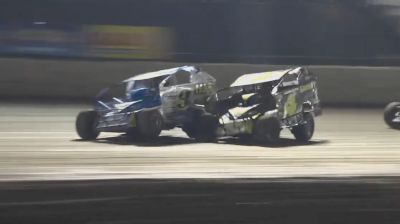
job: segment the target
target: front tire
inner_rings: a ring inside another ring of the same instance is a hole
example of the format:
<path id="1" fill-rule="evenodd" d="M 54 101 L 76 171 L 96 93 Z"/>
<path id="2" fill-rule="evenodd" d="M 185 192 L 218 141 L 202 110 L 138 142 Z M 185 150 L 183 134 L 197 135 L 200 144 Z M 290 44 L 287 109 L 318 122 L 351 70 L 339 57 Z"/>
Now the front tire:
<path id="1" fill-rule="evenodd" d="M 215 140 L 215 138 L 216 140 L 215 131 L 218 125 L 218 120 L 215 116 L 211 115 L 201 115 L 198 117 L 193 121 L 184 125 L 183 124 L 182 130 L 186 133 L 188 137 L 193 138 L 197 141 L 202 142 L 211 142 Z"/>
<path id="2" fill-rule="evenodd" d="M 312 137 L 314 133 L 315 125 L 314 118 L 312 114 L 310 113 L 304 113 L 303 118 L 303 123 L 292 128 L 292 132 L 297 141 L 304 142 L 305 142 L 309 141 Z"/>
<path id="3" fill-rule="evenodd" d="M 385 107 L 384 112 L 384 120 L 386 124 L 390 127 L 394 129 L 400 129 L 400 107 L 400 102 L 392 102 Z M 399 120 L 399 121 L 394 121 L 397 117 Z"/>
<path id="4" fill-rule="evenodd" d="M 277 118 L 273 117 L 269 117 L 271 118 L 264 119 L 260 119 L 255 121 L 255 126 L 253 132 L 253 136 L 256 141 L 263 144 L 274 144 L 278 143 L 280 139 L 280 135 L 281 127 L 280 122 Z"/>
<path id="5" fill-rule="evenodd" d="M 84 111 L 79 113 L 76 119 L 76 130 L 79 136 L 84 140 L 93 140 L 97 138 L 100 133 L 100 132 L 96 130 L 96 128 L 98 120 L 98 115 L 96 111 Z"/>
<path id="6" fill-rule="evenodd" d="M 158 137 L 162 130 L 163 124 L 163 120 L 160 113 L 156 110 L 152 110 L 154 111 L 147 111 L 139 112 L 137 119 L 137 131 L 140 136 L 145 138 L 149 138 L 149 139 Z"/>

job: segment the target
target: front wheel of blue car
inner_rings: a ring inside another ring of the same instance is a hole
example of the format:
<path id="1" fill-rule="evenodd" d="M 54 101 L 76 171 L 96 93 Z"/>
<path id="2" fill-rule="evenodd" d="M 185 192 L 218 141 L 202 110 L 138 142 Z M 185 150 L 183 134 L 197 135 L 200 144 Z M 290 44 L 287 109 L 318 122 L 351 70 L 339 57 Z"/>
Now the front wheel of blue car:
<path id="1" fill-rule="evenodd" d="M 144 137 L 145 138 L 153 138 L 158 137 L 162 130 L 163 124 L 163 120 L 160 114 L 157 110 L 152 110 L 154 111 L 145 111 L 141 112 L 138 114 L 137 123 L 137 130 L 140 136 Z"/>
<path id="2" fill-rule="evenodd" d="M 76 130 L 79 136 L 84 140 L 93 140 L 97 138 L 100 132 L 96 130 L 96 127 L 98 119 L 98 115 L 96 111 L 83 111 L 78 114 L 76 121 Z"/>

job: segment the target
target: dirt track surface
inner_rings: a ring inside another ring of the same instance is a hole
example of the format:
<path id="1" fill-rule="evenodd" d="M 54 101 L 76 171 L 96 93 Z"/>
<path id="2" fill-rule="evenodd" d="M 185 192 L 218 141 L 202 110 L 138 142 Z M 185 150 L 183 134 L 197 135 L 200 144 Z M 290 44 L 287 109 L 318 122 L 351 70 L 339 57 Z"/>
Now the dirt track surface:
<path id="1" fill-rule="evenodd" d="M 75 223 L 96 224 L 169 223 L 178 224 L 229 223 L 242 224 L 246 223 L 259 224 L 269 223 L 290 224 L 294 223 L 305 224 L 347 224 L 351 223 L 374 224 L 398 224 L 400 220 L 400 191 L 399 187 L 400 179 L 396 177 L 370 177 L 368 178 L 315 178 L 299 179 L 295 178 L 283 179 L 268 178 L 264 179 L 191 179 L 113 180 L 14 182 L 1 183 L 0 188 L 0 223 L 5 224 L 36 223 L 40 224 L 55 223 L 66 224 Z"/>
<path id="2" fill-rule="evenodd" d="M 254 145 L 250 143 L 242 143 L 235 139 L 222 140 L 217 143 L 197 143 L 189 139 L 179 130 L 165 131 L 157 141 L 149 142 L 132 142 L 117 134 L 101 134 L 99 140 L 91 142 L 80 141 L 74 130 L 75 117 L 79 110 L 86 109 L 81 105 L 4 104 L 0 105 L 0 181 L 23 180 L 67 180 L 82 179 L 181 178 L 262 178 L 285 177 L 321 177 L 344 176 L 396 176 L 400 174 L 400 131 L 388 129 L 382 120 L 382 110 L 358 109 L 325 109 L 323 115 L 316 120 L 316 132 L 312 142 L 305 145 L 298 144 L 288 131 L 282 132 L 282 143 L 273 147 Z"/>

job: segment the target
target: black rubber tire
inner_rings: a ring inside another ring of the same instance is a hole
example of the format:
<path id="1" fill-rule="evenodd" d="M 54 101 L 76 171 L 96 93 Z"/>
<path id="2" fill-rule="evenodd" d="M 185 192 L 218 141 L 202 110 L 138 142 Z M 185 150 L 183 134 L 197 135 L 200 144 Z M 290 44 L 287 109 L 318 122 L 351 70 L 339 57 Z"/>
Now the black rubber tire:
<path id="1" fill-rule="evenodd" d="M 315 127 L 314 116 L 310 113 L 304 113 L 303 118 L 303 123 L 299 125 L 293 127 L 291 131 L 292 131 L 293 134 L 297 141 L 304 142 L 308 142 L 312 137 L 314 133 Z"/>
<path id="2" fill-rule="evenodd" d="M 217 128 L 218 124 L 218 118 L 212 115 L 204 115 L 200 117 L 199 131 L 195 137 L 196 141 L 207 142 L 211 142 L 216 140 L 215 132 Z"/>
<path id="3" fill-rule="evenodd" d="M 131 140 L 138 140 L 142 137 L 141 136 L 137 129 L 135 128 L 130 128 L 125 132 L 128 139 Z"/>
<path id="4" fill-rule="evenodd" d="M 213 115 L 201 115 L 195 118 L 193 122 L 184 124 L 182 128 L 182 130 L 186 133 L 188 137 L 195 139 L 196 141 L 203 142 L 211 142 L 216 140 L 215 131 L 218 125 L 218 118 L 217 118 Z"/>
<path id="5" fill-rule="evenodd" d="M 239 135 L 238 138 L 240 141 L 240 142 L 247 143 L 252 141 L 253 140 L 253 136 L 249 134 L 245 134 L 243 135 Z"/>
<path id="6" fill-rule="evenodd" d="M 201 111 L 194 110 L 193 112 L 192 110 L 192 115 L 191 122 L 184 123 L 182 126 L 182 131 L 184 131 L 189 138 L 191 138 L 195 139 L 197 134 L 199 133 L 198 121 L 200 120 L 202 115 L 203 115 Z"/>
<path id="7" fill-rule="evenodd" d="M 182 129 L 186 134 L 189 138 L 195 138 L 198 131 L 197 128 L 196 128 L 194 123 L 187 123 L 182 126 Z"/>
<path id="8" fill-rule="evenodd" d="M 78 114 L 78 115 L 76 119 L 76 130 L 79 136 L 84 140 L 93 140 L 97 138 L 100 133 L 100 132 L 96 130 L 96 127 L 98 119 L 98 115 L 96 111 L 83 111 Z"/>
<path id="9" fill-rule="evenodd" d="M 400 121 L 399 123 L 393 122 L 394 117 L 395 119 L 396 113 L 400 113 L 400 102 L 392 102 L 385 107 L 384 112 L 384 120 L 386 124 L 390 127 L 394 129 L 400 129 Z"/>
<path id="10" fill-rule="evenodd" d="M 143 111 L 138 113 L 137 120 L 137 131 L 140 136 L 146 138 L 154 138 L 158 137 L 162 130 L 163 124 L 163 120 L 161 115 L 157 110 L 154 110 L 150 111 Z"/>
<path id="11" fill-rule="evenodd" d="M 280 122 L 277 118 L 273 117 L 269 117 L 271 118 L 263 119 L 259 119 L 255 121 L 255 124 L 253 130 L 253 137 L 256 142 L 264 144 L 275 144 L 279 142 L 280 140 L 280 133 L 281 129 Z"/>

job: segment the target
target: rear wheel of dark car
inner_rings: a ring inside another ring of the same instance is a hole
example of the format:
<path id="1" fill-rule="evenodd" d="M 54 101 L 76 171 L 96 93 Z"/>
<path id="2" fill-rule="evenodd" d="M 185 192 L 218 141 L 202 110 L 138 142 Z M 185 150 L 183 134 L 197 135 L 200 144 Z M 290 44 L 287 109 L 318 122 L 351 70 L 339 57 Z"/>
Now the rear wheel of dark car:
<path id="1" fill-rule="evenodd" d="M 100 133 L 100 132 L 96 130 L 96 128 L 98 120 L 98 115 L 96 111 L 84 111 L 79 113 L 76 119 L 76 130 L 79 136 L 84 140 L 93 140 L 97 138 Z"/>
<path id="2" fill-rule="evenodd" d="M 151 110 L 153 111 L 143 111 L 138 113 L 137 122 L 137 131 L 140 136 L 146 138 L 153 138 L 157 137 L 161 133 L 163 125 L 163 120 L 160 113 L 156 110 Z"/>
<path id="3" fill-rule="evenodd" d="M 253 138 L 258 142 L 264 144 L 275 144 L 279 142 L 280 138 L 280 133 L 281 129 L 280 122 L 277 118 L 273 117 L 268 118 L 264 119 L 259 119 L 255 121 L 255 125 L 253 131 Z"/>
<path id="4" fill-rule="evenodd" d="M 297 141 L 305 142 L 309 141 L 312 137 L 314 132 L 315 125 L 314 120 L 314 116 L 310 113 L 304 113 L 303 118 L 303 123 L 296 126 L 294 126 L 291 130 L 293 134 Z"/>
<path id="5" fill-rule="evenodd" d="M 192 122 L 184 124 L 182 128 L 182 130 L 189 136 L 187 137 L 193 138 L 197 141 L 202 142 L 210 142 L 216 140 L 215 131 L 218 125 L 218 120 L 215 116 L 211 115 L 199 115 L 194 118 Z"/>
<path id="6" fill-rule="evenodd" d="M 394 129 L 400 129 L 400 102 L 392 102 L 385 107 L 384 112 L 384 120 L 386 124 L 390 127 Z"/>

